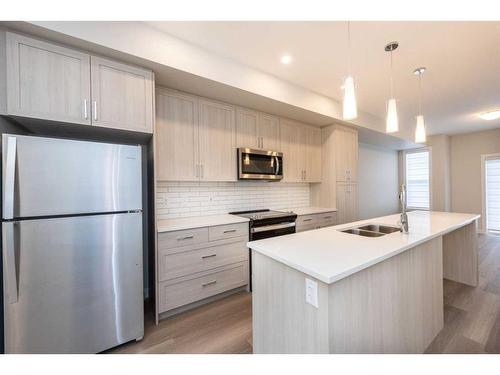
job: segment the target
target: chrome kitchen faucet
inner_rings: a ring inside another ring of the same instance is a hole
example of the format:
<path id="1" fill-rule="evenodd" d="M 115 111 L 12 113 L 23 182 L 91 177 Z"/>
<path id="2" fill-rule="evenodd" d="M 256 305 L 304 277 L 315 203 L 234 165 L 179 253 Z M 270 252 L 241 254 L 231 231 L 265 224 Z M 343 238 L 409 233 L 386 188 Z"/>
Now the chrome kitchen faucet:
<path id="1" fill-rule="evenodd" d="M 400 228 L 401 232 L 406 233 L 408 233 L 409 229 L 408 218 L 406 211 L 407 200 L 406 193 L 406 187 L 404 183 L 402 183 L 400 187 L 399 198 L 401 206 L 402 212 L 401 210 L 400 223 Z"/>

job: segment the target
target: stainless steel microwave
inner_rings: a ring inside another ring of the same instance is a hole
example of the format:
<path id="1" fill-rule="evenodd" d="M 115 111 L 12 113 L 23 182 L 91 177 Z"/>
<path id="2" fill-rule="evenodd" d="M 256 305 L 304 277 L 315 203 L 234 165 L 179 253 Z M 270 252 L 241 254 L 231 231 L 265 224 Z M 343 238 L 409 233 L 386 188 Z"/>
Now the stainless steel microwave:
<path id="1" fill-rule="evenodd" d="M 260 150 L 245 148 L 238 148 L 238 180 L 265 180 L 278 181 L 283 178 L 283 155 L 281 152 Z"/>

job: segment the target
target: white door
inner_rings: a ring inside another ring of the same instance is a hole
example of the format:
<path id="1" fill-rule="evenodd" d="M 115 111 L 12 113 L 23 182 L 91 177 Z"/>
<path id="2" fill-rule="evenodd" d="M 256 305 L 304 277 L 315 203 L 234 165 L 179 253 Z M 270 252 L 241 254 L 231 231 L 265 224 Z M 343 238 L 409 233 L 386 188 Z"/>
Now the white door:
<path id="1" fill-rule="evenodd" d="M 57 121 L 90 125 L 90 55 L 52 44 L 11 33 L 6 33 L 7 47 L 7 112 L 12 115 Z"/>
<path id="2" fill-rule="evenodd" d="M 156 142 L 155 157 L 157 179 L 164 181 L 195 181 L 199 179 L 198 156 L 198 101 L 197 97 L 173 91 L 158 88 L 156 91 L 156 131 L 155 138 Z"/>
<path id="3" fill-rule="evenodd" d="M 486 159 L 485 164 L 485 177 L 486 219 L 486 227 L 487 231 L 492 232 L 500 233 L 500 155 L 490 159 Z"/>
<path id="4" fill-rule="evenodd" d="M 92 56 L 91 61 L 92 96 L 92 123 L 97 126 L 148 133 L 153 133 L 153 75 L 152 71 L 132 66 L 103 58 Z"/>

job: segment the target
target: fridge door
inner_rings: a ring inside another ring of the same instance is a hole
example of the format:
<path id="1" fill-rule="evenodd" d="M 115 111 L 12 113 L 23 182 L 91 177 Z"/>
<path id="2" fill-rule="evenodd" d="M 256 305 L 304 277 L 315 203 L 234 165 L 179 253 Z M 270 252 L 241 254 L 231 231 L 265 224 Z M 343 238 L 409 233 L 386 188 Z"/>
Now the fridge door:
<path id="1" fill-rule="evenodd" d="M 95 353 L 143 336 L 143 297 L 141 213 L 116 214 L 8 222 L 2 223 L 3 242 L 5 345 L 5 353 Z"/>
<path id="2" fill-rule="evenodd" d="M 141 147 L 134 146 L 89 142 L 4 134 L 2 139 L 3 187 L 3 219 L 80 214 L 138 210 L 142 208 Z"/>

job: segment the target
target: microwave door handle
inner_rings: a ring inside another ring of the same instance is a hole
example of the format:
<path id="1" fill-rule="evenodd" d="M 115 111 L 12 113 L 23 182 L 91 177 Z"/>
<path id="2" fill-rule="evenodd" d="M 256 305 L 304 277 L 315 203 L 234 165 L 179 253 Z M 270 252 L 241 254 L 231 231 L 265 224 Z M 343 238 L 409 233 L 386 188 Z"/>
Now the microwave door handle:
<path id="1" fill-rule="evenodd" d="M 278 156 L 275 156 L 276 164 L 276 168 L 275 175 L 278 175 L 279 173 L 280 165 Z"/>

